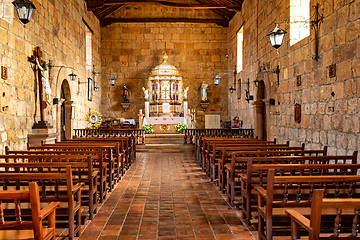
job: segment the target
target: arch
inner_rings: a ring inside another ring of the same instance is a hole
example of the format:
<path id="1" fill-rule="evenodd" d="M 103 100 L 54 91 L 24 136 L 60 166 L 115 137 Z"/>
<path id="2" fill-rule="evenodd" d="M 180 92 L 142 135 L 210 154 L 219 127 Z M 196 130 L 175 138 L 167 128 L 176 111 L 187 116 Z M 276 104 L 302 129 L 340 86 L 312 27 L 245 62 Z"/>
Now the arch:
<path id="1" fill-rule="evenodd" d="M 60 89 L 60 111 L 58 125 L 58 132 L 59 130 L 61 140 L 64 140 L 65 138 L 70 139 L 72 136 L 73 127 L 72 124 L 72 105 L 73 101 L 71 101 L 71 92 L 70 85 L 68 81 L 69 80 L 64 79 L 62 82 Z"/>

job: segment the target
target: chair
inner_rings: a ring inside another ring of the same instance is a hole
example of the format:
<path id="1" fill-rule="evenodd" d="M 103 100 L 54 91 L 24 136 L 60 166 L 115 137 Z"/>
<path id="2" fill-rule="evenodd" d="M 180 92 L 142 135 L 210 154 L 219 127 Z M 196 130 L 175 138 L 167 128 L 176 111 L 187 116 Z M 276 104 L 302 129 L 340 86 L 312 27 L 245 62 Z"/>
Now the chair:
<path id="1" fill-rule="evenodd" d="M 55 239 L 55 211 L 56 207 L 60 206 L 61 202 L 52 202 L 40 210 L 40 202 L 39 189 L 37 183 L 33 182 L 29 182 L 29 190 L 12 190 L 0 191 L 0 239 L 12 240 L 15 239 L 31 239 L 42 240 Z M 22 221 L 20 205 L 20 201 L 26 202 L 30 201 L 32 221 Z M 10 210 L 15 212 L 15 221 L 9 221 L 5 222 L 4 215 L 4 210 L 2 206 L 3 202 L 10 203 L 4 205 L 9 206 L 11 201 L 15 204 L 15 208 Z M 43 220 L 47 218 L 48 226 L 43 226 Z"/>

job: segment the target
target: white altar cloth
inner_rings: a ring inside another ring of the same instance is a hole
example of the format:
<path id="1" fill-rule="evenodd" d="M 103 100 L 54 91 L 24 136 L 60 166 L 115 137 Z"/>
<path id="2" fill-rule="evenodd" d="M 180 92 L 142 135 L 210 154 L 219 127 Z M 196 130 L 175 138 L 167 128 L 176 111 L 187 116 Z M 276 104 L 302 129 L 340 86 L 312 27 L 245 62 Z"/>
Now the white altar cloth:
<path id="1" fill-rule="evenodd" d="M 184 123 L 185 120 L 184 117 L 147 117 L 149 118 L 144 118 L 144 125 L 145 123 L 154 124 L 177 124 L 181 122 Z"/>

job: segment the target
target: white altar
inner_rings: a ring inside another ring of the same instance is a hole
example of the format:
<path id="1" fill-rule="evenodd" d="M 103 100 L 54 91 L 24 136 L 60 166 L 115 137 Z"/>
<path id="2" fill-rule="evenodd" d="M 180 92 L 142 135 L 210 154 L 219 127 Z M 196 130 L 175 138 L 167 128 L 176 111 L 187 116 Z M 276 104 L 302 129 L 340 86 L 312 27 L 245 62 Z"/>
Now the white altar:
<path id="1" fill-rule="evenodd" d="M 179 123 L 186 123 L 186 119 L 183 117 L 144 117 L 143 122 L 143 124 L 149 123 L 150 124 L 154 124 L 154 133 L 176 133 L 174 129 L 174 126 Z"/>
<path id="2" fill-rule="evenodd" d="M 142 88 L 144 92 L 145 102 L 145 114 L 143 115 L 141 109 L 139 116 L 143 126 L 147 123 L 154 124 L 154 133 L 175 133 L 174 126 L 180 122 L 187 124 L 190 113 L 188 107 L 187 91 L 189 90 L 189 87 L 183 89 L 183 80 L 176 67 L 168 63 L 168 56 L 164 54 L 162 63 L 155 67 L 149 75 L 148 81 L 145 87 Z"/>

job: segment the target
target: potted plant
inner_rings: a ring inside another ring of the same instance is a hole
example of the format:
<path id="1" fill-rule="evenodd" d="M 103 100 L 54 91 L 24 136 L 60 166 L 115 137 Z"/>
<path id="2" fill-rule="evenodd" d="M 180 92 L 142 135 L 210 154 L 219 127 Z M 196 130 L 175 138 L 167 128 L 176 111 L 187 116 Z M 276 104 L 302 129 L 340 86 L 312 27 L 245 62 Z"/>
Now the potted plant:
<path id="1" fill-rule="evenodd" d="M 145 133 L 150 134 L 154 132 L 154 125 L 152 124 L 146 123 L 146 124 L 142 126 L 142 129 L 146 130 L 145 131 Z"/>
<path id="2" fill-rule="evenodd" d="M 184 133 L 185 131 L 186 128 L 187 130 L 188 125 L 180 122 L 179 124 L 178 122 L 178 124 L 174 126 L 174 130 L 178 133 Z"/>

